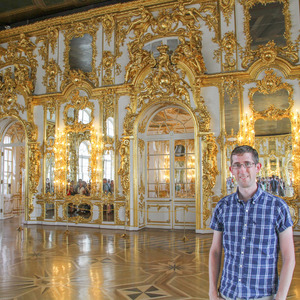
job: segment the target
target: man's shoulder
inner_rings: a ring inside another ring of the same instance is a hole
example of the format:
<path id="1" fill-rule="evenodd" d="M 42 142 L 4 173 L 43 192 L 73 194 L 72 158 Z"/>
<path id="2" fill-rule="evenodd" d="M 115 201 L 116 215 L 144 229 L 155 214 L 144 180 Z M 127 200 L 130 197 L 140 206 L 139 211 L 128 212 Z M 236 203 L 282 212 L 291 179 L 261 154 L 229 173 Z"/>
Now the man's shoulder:
<path id="1" fill-rule="evenodd" d="M 235 197 L 235 193 L 228 195 L 224 197 L 219 200 L 216 206 L 216 208 L 219 208 L 230 205 L 234 202 Z"/>
<path id="2" fill-rule="evenodd" d="M 262 191 L 260 198 L 265 201 L 269 201 L 272 202 L 272 205 L 279 206 L 287 206 L 287 204 L 285 200 L 280 197 L 277 196 L 272 194 L 265 191 Z"/>

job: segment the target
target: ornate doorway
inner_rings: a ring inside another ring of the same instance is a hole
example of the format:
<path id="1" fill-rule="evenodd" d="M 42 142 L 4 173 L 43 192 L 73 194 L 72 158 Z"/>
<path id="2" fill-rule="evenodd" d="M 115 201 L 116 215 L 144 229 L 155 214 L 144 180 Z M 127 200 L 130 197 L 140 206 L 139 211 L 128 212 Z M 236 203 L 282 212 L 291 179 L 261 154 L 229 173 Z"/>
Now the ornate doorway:
<path id="1" fill-rule="evenodd" d="M 1 143 L 1 159 L 0 163 L 1 175 L 1 188 L 0 215 L 0 219 L 3 219 L 18 215 L 23 214 L 25 210 L 25 153 L 24 149 L 25 141 L 25 133 L 23 124 L 15 120 L 7 119 L 0 120 L 1 132 L 3 133 Z"/>
<path id="2" fill-rule="evenodd" d="M 195 158 L 194 135 L 194 124 L 191 115 L 183 109 L 178 107 L 168 107 L 157 112 L 149 121 L 146 133 L 146 173 L 146 226 L 173 229 L 178 228 L 195 228 L 196 224 L 195 205 Z"/>

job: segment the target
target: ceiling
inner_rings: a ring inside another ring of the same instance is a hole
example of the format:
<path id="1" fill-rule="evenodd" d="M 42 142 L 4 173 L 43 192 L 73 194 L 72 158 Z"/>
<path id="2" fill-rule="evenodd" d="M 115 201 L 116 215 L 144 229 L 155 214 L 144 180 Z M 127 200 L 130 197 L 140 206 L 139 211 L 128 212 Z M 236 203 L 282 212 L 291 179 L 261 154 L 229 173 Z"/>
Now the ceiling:
<path id="1" fill-rule="evenodd" d="M 7 28 L 11 28 L 28 24 L 54 17 L 63 16 L 68 14 L 72 14 L 80 12 L 99 7 L 120 3 L 128 2 L 133 0 L 0 0 L 0 30 Z"/>

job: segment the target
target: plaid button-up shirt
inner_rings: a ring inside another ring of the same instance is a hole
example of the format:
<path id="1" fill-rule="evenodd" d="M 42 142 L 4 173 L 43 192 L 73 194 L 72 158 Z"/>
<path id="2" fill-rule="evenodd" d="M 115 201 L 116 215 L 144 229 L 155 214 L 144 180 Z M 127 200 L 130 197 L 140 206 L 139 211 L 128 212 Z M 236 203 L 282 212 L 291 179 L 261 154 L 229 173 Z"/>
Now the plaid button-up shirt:
<path id="1" fill-rule="evenodd" d="M 220 287 L 220 292 L 225 296 L 234 299 L 239 298 L 246 299 L 259 298 L 276 294 L 278 287 L 278 274 L 277 267 L 279 248 L 279 238 L 278 234 L 293 225 L 288 206 L 285 201 L 266 192 L 259 188 L 254 196 L 246 203 L 238 199 L 238 192 L 225 197 L 219 201 L 214 211 L 210 225 L 211 229 L 223 232 L 224 263 Z"/>

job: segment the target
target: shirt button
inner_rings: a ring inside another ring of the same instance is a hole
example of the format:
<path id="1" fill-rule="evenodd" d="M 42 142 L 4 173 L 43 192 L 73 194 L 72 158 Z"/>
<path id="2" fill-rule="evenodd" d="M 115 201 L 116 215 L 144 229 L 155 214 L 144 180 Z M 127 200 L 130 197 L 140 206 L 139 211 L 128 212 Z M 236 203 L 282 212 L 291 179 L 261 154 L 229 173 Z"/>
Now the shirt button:
<path id="1" fill-rule="evenodd" d="M 237 280 L 240 282 L 241 282 L 241 279 Z"/>
<path id="2" fill-rule="evenodd" d="M 242 265 L 239 266 L 242 268 Z"/>
<path id="3" fill-rule="evenodd" d="M 243 250 L 241 253 L 242 254 L 244 254 Z"/>
<path id="4" fill-rule="evenodd" d="M 245 211 L 248 212 L 248 209 Z"/>
<path id="5" fill-rule="evenodd" d="M 242 238 L 245 239 L 245 237 Z"/>
<path id="6" fill-rule="evenodd" d="M 247 224 L 244 224 L 245 227 L 247 227 Z"/>

